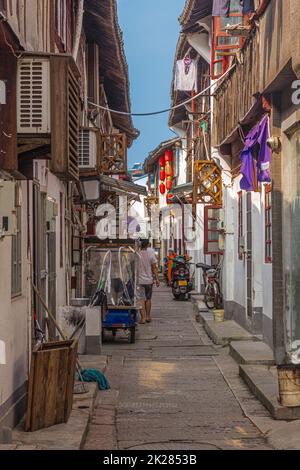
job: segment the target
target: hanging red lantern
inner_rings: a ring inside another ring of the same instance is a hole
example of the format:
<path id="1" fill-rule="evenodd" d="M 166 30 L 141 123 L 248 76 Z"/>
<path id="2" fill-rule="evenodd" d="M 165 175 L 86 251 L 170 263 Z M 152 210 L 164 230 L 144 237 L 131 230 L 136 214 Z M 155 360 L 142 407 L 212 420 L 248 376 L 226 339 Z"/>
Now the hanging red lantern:
<path id="1" fill-rule="evenodd" d="M 173 193 L 168 193 L 166 196 L 167 205 L 168 204 L 172 204 L 173 202 L 173 197 L 174 197 Z"/>
<path id="2" fill-rule="evenodd" d="M 165 161 L 168 162 L 172 162 L 173 158 L 173 152 L 171 150 L 167 150 L 165 153 Z"/>
<path id="3" fill-rule="evenodd" d="M 171 177 L 168 177 L 166 183 L 166 188 L 169 192 L 171 190 L 173 186 L 173 182 Z"/>
<path id="4" fill-rule="evenodd" d="M 161 183 L 160 186 L 160 192 L 163 196 L 164 195 L 166 191 L 166 187 L 164 183 Z"/>
<path id="5" fill-rule="evenodd" d="M 166 176 L 168 177 L 172 177 L 173 175 L 173 170 L 171 165 L 169 164 L 171 163 L 166 163 L 165 172 L 166 172 Z"/>
<path id="6" fill-rule="evenodd" d="M 166 173 L 163 167 L 160 172 L 160 181 L 165 181 L 166 177 Z"/>
<path id="7" fill-rule="evenodd" d="M 164 167 L 165 165 L 165 157 L 163 156 L 164 157 L 160 157 L 159 162 L 160 167 Z"/>

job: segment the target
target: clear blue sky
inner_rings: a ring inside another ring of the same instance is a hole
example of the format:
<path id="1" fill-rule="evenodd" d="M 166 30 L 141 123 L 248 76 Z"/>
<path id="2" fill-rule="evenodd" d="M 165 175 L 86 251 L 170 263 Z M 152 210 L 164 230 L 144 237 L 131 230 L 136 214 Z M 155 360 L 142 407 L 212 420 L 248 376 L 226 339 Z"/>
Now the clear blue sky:
<path id="1" fill-rule="evenodd" d="M 125 49 L 130 75 L 132 112 L 148 112 L 168 108 L 170 104 L 170 94 L 173 66 L 180 25 L 178 19 L 183 9 L 185 0 L 118 0 L 118 12 L 120 25 L 124 36 Z M 162 141 L 174 136 L 168 127 L 168 114 L 158 116 L 141 118 L 135 116 L 133 125 L 141 131 L 141 136 L 133 145 L 128 154 L 129 167 L 136 162 L 142 162 L 155 147 Z"/>

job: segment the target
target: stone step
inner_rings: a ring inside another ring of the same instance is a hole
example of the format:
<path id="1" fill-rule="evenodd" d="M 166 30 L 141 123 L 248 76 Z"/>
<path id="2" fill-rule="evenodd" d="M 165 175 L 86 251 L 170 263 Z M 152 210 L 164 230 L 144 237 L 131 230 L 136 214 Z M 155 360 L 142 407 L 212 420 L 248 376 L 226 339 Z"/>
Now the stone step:
<path id="1" fill-rule="evenodd" d="M 227 320 L 223 322 L 216 322 L 213 320 L 208 320 L 204 319 L 204 325 L 205 331 L 215 344 L 224 346 L 229 344 L 233 341 L 248 341 L 246 340 L 260 341 L 259 337 L 248 332 L 234 321 L 232 320 Z"/>
<path id="2" fill-rule="evenodd" d="M 276 367 L 271 367 L 260 365 L 239 365 L 239 373 L 241 377 L 255 396 L 265 407 L 270 413 L 273 419 L 290 421 L 291 420 L 296 420 L 300 419 L 300 407 L 285 407 L 280 404 L 278 399 L 279 395 L 277 371 Z"/>
<path id="3" fill-rule="evenodd" d="M 257 341 L 232 341 L 230 344 L 230 355 L 235 359 L 238 364 L 257 365 L 267 365 L 271 366 L 275 364 L 273 352 L 269 346 L 263 342 Z"/>

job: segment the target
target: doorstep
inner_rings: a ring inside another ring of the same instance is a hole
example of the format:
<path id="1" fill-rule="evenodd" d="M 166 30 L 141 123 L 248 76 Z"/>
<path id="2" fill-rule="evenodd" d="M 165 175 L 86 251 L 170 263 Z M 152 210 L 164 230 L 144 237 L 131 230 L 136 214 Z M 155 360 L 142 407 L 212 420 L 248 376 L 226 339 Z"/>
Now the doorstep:
<path id="1" fill-rule="evenodd" d="M 250 333 L 243 328 L 233 320 L 226 320 L 223 322 L 215 322 L 214 320 L 210 320 L 204 319 L 204 326 L 205 330 L 214 343 L 218 345 L 225 346 L 229 344 L 233 341 L 246 341 L 244 340 L 260 341 L 260 338 Z"/>
<path id="2" fill-rule="evenodd" d="M 255 365 L 265 365 L 270 366 L 275 365 L 274 355 L 272 349 L 265 343 L 261 341 L 234 341 L 230 343 L 230 354 L 235 360 L 238 364 Z"/>
<path id="3" fill-rule="evenodd" d="M 30 450 L 31 446 L 35 446 L 41 450 L 77 450 L 81 449 L 84 443 L 88 429 L 89 422 L 94 409 L 98 392 L 98 385 L 95 383 L 83 383 L 87 393 L 81 394 L 74 394 L 73 408 L 68 422 L 43 429 L 30 433 L 24 431 L 24 420 L 20 423 L 18 427 L 13 430 L 13 445 L 15 445 L 17 450 Z M 82 384 L 79 381 L 75 386 L 80 390 Z"/>
<path id="4" fill-rule="evenodd" d="M 294 420 L 300 420 L 300 407 L 285 407 L 281 405 L 278 400 L 279 394 L 278 383 L 277 368 L 260 365 L 239 365 L 239 373 L 241 377 L 255 396 L 267 409 L 270 413 L 273 419 L 289 421 Z"/>

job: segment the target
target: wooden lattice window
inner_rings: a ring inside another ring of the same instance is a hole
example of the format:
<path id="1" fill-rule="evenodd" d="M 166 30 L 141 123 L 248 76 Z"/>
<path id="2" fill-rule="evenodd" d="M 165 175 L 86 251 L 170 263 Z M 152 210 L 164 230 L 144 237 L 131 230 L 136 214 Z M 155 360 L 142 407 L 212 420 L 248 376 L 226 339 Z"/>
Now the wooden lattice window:
<path id="1" fill-rule="evenodd" d="M 228 18 L 214 17 L 213 22 L 213 36 L 212 59 L 212 75 L 214 80 L 226 72 L 230 64 L 230 58 L 235 52 L 237 50 L 241 48 L 244 42 L 244 37 L 232 36 L 226 32 L 226 26 L 238 24 L 244 22 L 244 18 L 241 12 L 239 0 L 231 0 L 230 13 Z"/>
<path id="2" fill-rule="evenodd" d="M 126 174 L 127 170 L 127 149 L 126 134 L 111 134 L 107 135 L 101 136 L 100 151 L 100 169 L 101 173 L 109 175 L 113 175 Z"/>
<path id="3" fill-rule="evenodd" d="M 265 262 L 268 263 L 272 263 L 272 185 L 267 185 L 265 188 Z"/>
<path id="4" fill-rule="evenodd" d="M 194 204 L 198 203 L 222 207 L 222 176 L 220 168 L 213 161 L 201 160 L 197 160 L 194 165 Z"/>

